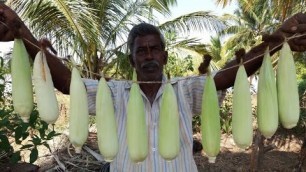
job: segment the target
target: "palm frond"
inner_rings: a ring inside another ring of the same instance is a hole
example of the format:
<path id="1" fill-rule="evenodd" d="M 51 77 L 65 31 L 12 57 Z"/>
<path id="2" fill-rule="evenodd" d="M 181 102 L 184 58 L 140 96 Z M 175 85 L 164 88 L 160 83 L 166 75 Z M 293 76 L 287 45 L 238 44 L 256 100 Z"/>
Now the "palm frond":
<path id="1" fill-rule="evenodd" d="M 232 1 L 233 0 L 215 0 L 216 4 L 219 5 L 220 5 L 224 8 L 228 5 L 230 5 Z"/>
<path id="2" fill-rule="evenodd" d="M 176 30 L 177 32 L 181 32 L 188 33 L 196 31 L 201 32 L 206 30 L 207 31 L 213 31 L 217 32 L 222 29 L 226 26 L 225 22 L 220 20 L 217 16 L 213 15 L 212 15 L 210 11 L 199 11 L 180 16 L 172 20 L 159 25 L 160 29 L 165 31 L 172 30 Z"/>
<path id="3" fill-rule="evenodd" d="M 176 5 L 177 3 L 177 1 L 175 0 L 148 0 L 147 2 L 148 6 L 149 6 L 158 12 L 166 16 L 170 16 L 171 12 L 169 7 L 172 6 Z"/>
<path id="4" fill-rule="evenodd" d="M 97 42 L 96 39 L 100 37 L 100 32 L 98 28 L 97 18 L 93 14 L 94 9 L 87 7 L 90 5 L 83 1 L 76 1 L 60 0 L 52 1 L 48 0 L 32 1 L 20 1 L 16 0 L 11 3 L 12 7 L 25 18 L 34 34 L 39 38 L 44 37 L 48 37 L 52 40 L 63 40 L 59 46 L 58 44 L 59 51 L 67 49 L 73 45 L 76 51 L 82 51 L 86 52 L 85 47 L 88 43 L 93 42 Z"/>

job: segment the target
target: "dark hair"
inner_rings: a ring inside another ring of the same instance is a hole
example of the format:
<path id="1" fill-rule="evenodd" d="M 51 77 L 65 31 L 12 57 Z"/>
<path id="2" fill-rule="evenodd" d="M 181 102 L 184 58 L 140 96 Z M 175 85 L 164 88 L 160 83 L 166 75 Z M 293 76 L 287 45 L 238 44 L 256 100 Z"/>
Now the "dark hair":
<path id="1" fill-rule="evenodd" d="M 144 36 L 154 34 L 159 35 L 159 36 L 161 40 L 161 45 L 164 50 L 165 48 L 165 42 L 164 37 L 160 31 L 156 26 L 146 23 L 141 23 L 139 24 L 134 26 L 131 30 L 128 36 L 127 44 L 130 51 L 130 53 L 132 53 L 134 46 L 134 40 L 139 36 Z"/>

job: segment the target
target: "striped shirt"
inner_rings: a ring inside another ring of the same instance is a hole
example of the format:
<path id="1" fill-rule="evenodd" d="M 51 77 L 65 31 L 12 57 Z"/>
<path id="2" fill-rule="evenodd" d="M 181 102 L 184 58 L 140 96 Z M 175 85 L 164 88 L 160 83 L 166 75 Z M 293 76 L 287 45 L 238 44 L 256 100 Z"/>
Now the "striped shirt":
<path id="1" fill-rule="evenodd" d="M 205 80 L 205 76 L 196 76 L 198 77 L 178 78 L 171 80 L 171 84 L 172 84 L 176 93 L 180 118 L 180 153 L 175 159 L 169 162 L 165 160 L 159 155 L 158 149 L 158 131 L 159 111 L 161 102 L 161 98 L 164 88 L 164 83 L 160 88 L 152 105 L 143 92 L 141 92 L 145 106 L 146 118 L 146 122 L 148 130 L 149 144 L 149 152 L 147 158 L 142 162 L 137 164 L 132 162 L 131 161 L 128 154 L 126 132 L 126 120 L 127 106 L 131 84 L 129 81 L 109 81 L 108 84 L 111 90 L 114 102 L 115 114 L 116 118 L 119 143 L 119 151 L 115 159 L 111 163 L 110 171 L 115 172 L 192 172 L 196 172 L 197 168 L 193 156 L 192 148 L 193 144 L 192 121 L 193 114 L 200 114 L 201 108 L 201 103 L 203 88 Z M 98 81 L 94 80 L 84 79 L 88 94 L 89 110 L 91 114 L 95 114 L 95 100 L 98 83 Z M 164 77 L 162 81 L 166 81 Z"/>

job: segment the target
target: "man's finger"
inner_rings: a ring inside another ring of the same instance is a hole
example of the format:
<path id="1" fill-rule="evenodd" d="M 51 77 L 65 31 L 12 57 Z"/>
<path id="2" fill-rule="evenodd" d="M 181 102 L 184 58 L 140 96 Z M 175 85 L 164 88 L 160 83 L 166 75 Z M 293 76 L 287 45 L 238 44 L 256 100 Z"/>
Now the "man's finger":
<path id="1" fill-rule="evenodd" d="M 288 42 L 292 51 L 296 51 L 301 52 L 306 51 L 306 39 L 299 39 L 295 38 L 297 39 L 289 40 L 289 42 Z"/>
<path id="2" fill-rule="evenodd" d="M 0 10 L 0 21 L 4 21 L 5 17 L 4 19 L 4 11 L 1 7 Z"/>
<path id="3" fill-rule="evenodd" d="M 297 31 L 295 32 L 302 33 L 306 32 L 306 22 L 305 24 L 301 24 L 296 27 L 297 28 L 292 28 L 294 31 L 294 29 Z"/>
<path id="4" fill-rule="evenodd" d="M 302 38 L 304 39 L 295 39 L 294 42 L 297 46 L 304 46 L 306 50 L 306 38 Z"/>
<path id="5" fill-rule="evenodd" d="M 208 62 L 209 63 L 212 58 L 209 54 L 205 54 L 204 57 L 204 61 Z"/>
<path id="6" fill-rule="evenodd" d="M 8 32 L 0 32 L 0 42 L 3 42 L 12 41 L 13 39 L 14 38 L 12 33 L 7 31 Z"/>
<path id="7" fill-rule="evenodd" d="M 0 41 L 4 41 L 3 42 L 7 41 L 11 41 L 13 37 L 12 33 L 10 32 L 9 27 L 7 24 L 8 19 L 7 18 L 6 9 L 7 11 L 7 6 L 3 5 L 5 4 L 0 3 Z"/>
<path id="8" fill-rule="evenodd" d="M 10 33 L 8 28 L 1 20 L 0 23 L 0 41 L 11 41 L 12 36 L 13 37 L 11 33 Z"/>
<path id="9" fill-rule="evenodd" d="M 266 34 L 262 35 L 262 41 L 267 42 L 283 42 L 284 38 L 282 35 L 278 34 L 268 35 L 269 34 Z"/>
<path id="10" fill-rule="evenodd" d="M 306 14 L 304 13 L 298 13 L 293 17 L 295 17 L 298 22 L 298 23 L 302 24 L 302 23 L 306 24 Z"/>

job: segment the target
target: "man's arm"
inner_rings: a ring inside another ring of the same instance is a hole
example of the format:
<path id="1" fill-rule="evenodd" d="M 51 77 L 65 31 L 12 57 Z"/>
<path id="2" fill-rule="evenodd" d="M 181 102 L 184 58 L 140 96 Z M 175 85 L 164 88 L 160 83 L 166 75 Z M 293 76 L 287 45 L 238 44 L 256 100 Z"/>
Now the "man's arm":
<path id="1" fill-rule="evenodd" d="M 263 43 L 262 43 L 255 47 L 245 54 L 244 61 L 249 61 L 245 64 L 245 68 L 247 72 L 248 76 L 252 75 L 258 70 L 261 65 L 263 58 L 263 54 L 268 46 L 270 51 L 272 50 L 271 55 L 281 49 L 281 45 L 285 38 L 293 37 L 291 36 L 301 34 L 306 34 L 306 14 L 299 13 L 286 20 L 276 32 L 271 35 L 264 35 L 263 38 Z M 217 90 L 221 90 L 226 89 L 233 86 L 238 68 L 238 64 L 236 60 L 232 60 L 221 70 L 216 74 L 214 78 L 216 83 Z M 292 50 L 300 52 L 306 51 L 306 36 L 302 36 L 302 37 L 291 39 L 288 42 Z"/>
<path id="2" fill-rule="evenodd" d="M 25 45 L 28 53 L 33 60 L 40 49 L 41 49 L 45 52 L 47 60 L 50 70 L 55 88 L 56 88 L 60 91 L 65 94 L 69 94 L 70 81 L 71 77 L 71 72 L 61 61 L 61 60 L 47 50 L 47 46 L 37 41 L 32 34 L 19 17 L 13 10 L 8 7 L 3 3 L 0 3 L 0 41 L 4 42 L 9 41 L 13 41 L 15 37 L 23 39 Z"/>

